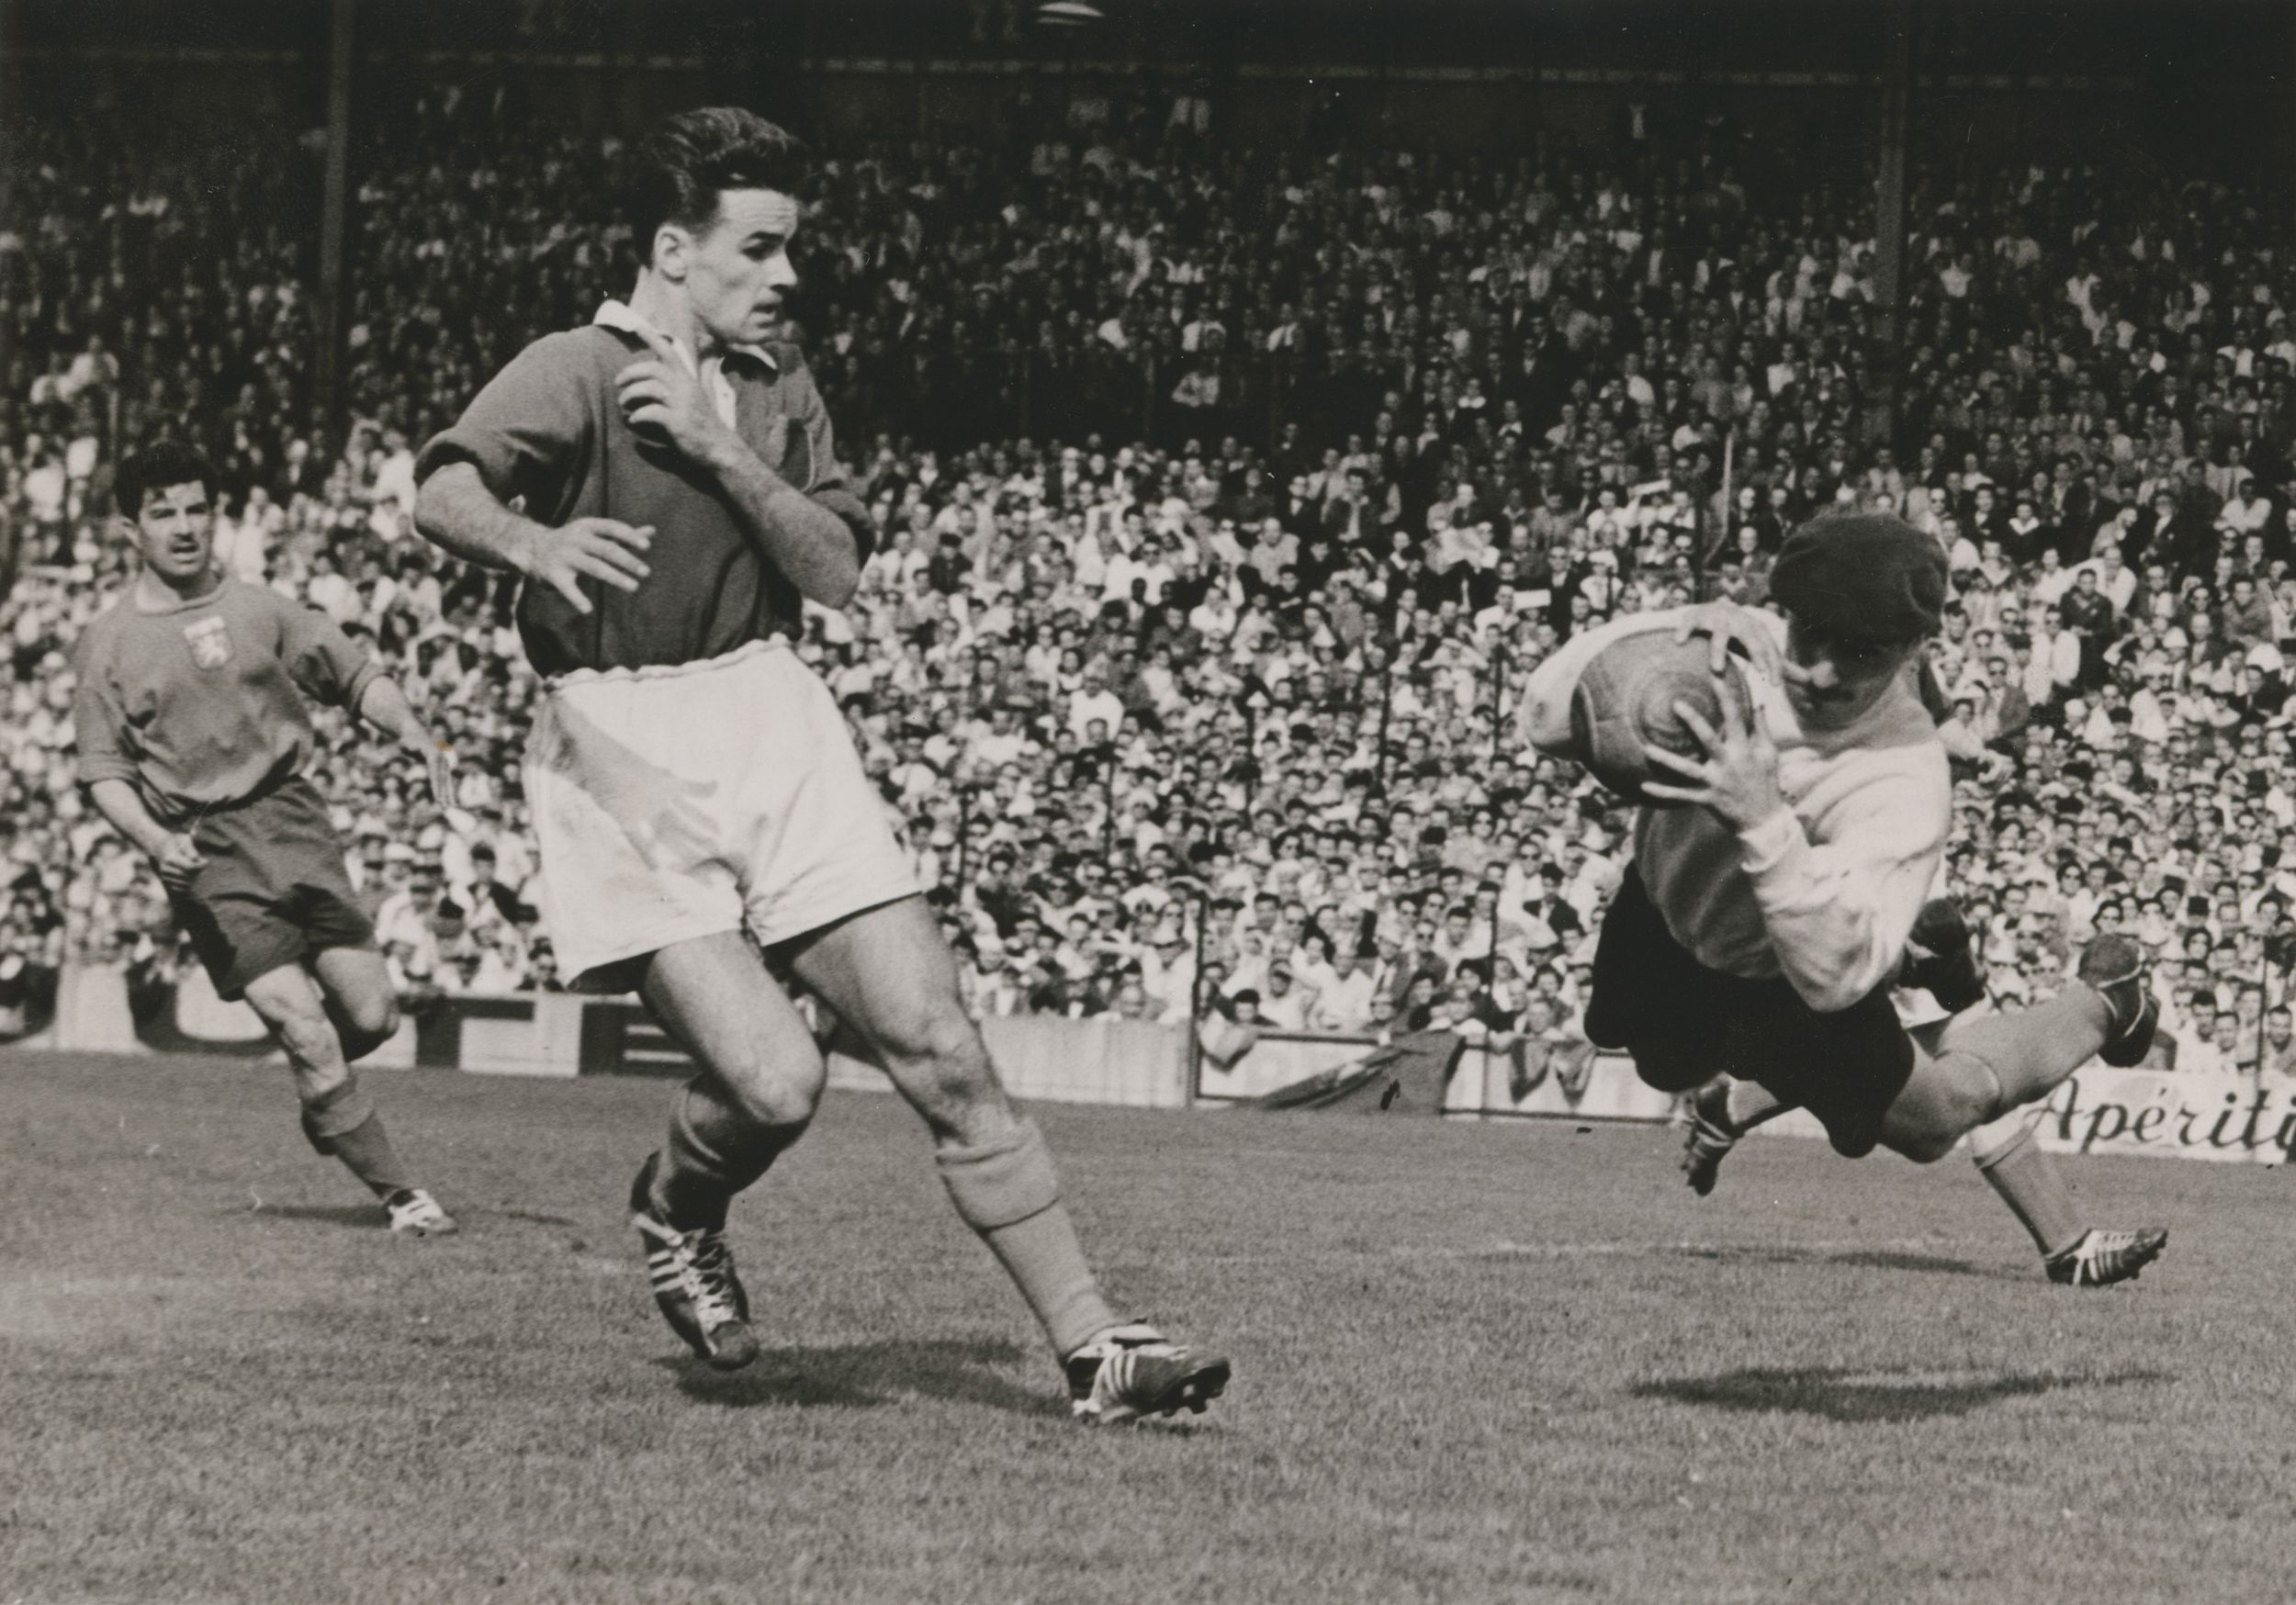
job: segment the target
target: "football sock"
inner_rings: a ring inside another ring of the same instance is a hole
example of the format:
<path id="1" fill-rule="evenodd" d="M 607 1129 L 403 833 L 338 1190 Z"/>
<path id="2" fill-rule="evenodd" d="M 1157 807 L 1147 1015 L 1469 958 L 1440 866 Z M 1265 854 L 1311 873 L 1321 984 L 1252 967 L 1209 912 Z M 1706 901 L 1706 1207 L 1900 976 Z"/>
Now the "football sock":
<path id="1" fill-rule="evenodd" d="M 1028 1302 L 1058 1354 L 1064 1358 L 1119 1324 L 1102 1297 L 1059 1194 L 1058 1177 L 1049 1150 L 1034 1123 L 1022 1118 L 1006 1134 L 979 1146 L 945 1145 L 936 1150 L 936 1163 L 957 1212 L 990 1248 Z"/>
<path id="2" fill-rule="evenodd" d="M 2110 1029 L 2110 1010 L 2102 995 L 2085 984 L 2073 982 L 2047 1001 L 2021 1011 L 1978 1016 L 1962 1015 L 1946 1023 L 1939 1037 L 1939 1055 L 1965 1054 L 1983 1062 L 1998 1083 L 1998 1097 L 1992 1113 L 1997 1117 L 2045 1095 L 2101 1049 Z"/>
<path id="3" fill-rule="evenodd" d="M 1758 1083 L 1733 1079 L 1725 1102 L 1728 1117 L 1734 1130 L 1740 1135 L 1787 1111 L 1789 1106 Z"/>
<path id="4" fill-rule="evenodd" d="M 2043 1111 L 2028 1106 L 1971 1132 L 1972 1153 L 1980 1173 L 2023 1225 L 2044 1259 L 2057 1255 L 2076 1244 L 2085 1231 L 2077 1206 L 2051 1156 L 2038 1144 L 2036 1129 Z"/>
<path id="5" fill-rule="evenodd" d="M 385 1198 L 416 1185 L 412 1173 L 396 1152 L 381 1117 L 377 1113 L 357 1128 L 336 1138 L 336 1157 L 378 1197 Z"/>
<path id="6" fill-rule="evenodd" d="M 306 1137 L 318 1153 L 338 1159 L 380 1198 L 414 1185 L 411 1172 L 395 1150 L 382 1119 L 356 1075 L 351 1073 L 343 1083 L 303 1106 L 301 1119 Z"/>
<path id="7" fill-rule="evenodd" d="M 810 1120 L 771 1126 L 755 1119 L 708 1080 L 698 1076 L 682 1090 L 656 1172 L 653 1195 L 663 1220 L 679 1231 L 723 1229 L 731 1199 L 760 1178 L 781 1154 L 801 1138 Z"/>

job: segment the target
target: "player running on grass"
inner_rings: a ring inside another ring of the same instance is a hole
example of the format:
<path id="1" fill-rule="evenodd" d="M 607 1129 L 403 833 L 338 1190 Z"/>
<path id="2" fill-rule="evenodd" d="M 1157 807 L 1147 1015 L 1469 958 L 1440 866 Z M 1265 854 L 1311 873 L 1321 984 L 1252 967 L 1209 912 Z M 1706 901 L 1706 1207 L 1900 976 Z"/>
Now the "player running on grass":
<path id="1" fill-rule="evenodd" d="M 116 494 L 142 562 L 125 595 L 90 624 L 75 648 L 78 778 L 105 818 L 154 860 L 180 923 L 223 999 L 245 998 L 286 1053 L 302 1106 L 302 1129 L 318 1152 L 337 1158 L 384 1202 L 391 1230 L 417 1237 L 452 1232 L 456 1227 L 400 1158 L 353 1064 L 395 1033 L 399 1011 L 384 960 L 346 876 L 345 851 L 317 791 L 304 776 L 316 744 L 305 698 L 340 704 L 400 742 L 426 767 L 435 801 L 447 804 L 452 764 L 396 687 L 322 612 L 218 573 L 212 558 L 218 477 L 205 457 L 179 442 L 159 442 L 119 465 Z"/>
<path id="2" fill-rule="evenodd" d="M 1962 1138 L 2043 1098 L 2089 1057 L 2130 1065 L 2148 1049 L 2158 1018 L 2139 947 L 2111 933 L 2088 945 L 2074 982 L 2035 1008 L 1998 1015 L 1957 1015 L 1918 1040 L 1900 1022 L 1891 997 L 1941 865 L 1952 811 L 1945 747 L 1915 685 L 1920 643 L 1937 627 L 1945 592 L 1944 557 L 1926 536 L 1895 518 L 1850 514 L 1820 519 L 1795 532 L 1773 567 L 1772 591 L 1784 619 L 1724 602 L 1628 617 L 1573 639 L 1532 674 L 1522 712 L 1526 738 L 1545 753 L 1575 758 L 1570 706 L 1581 670 L 1611 641 L 1638 631 L 1690 627 L 1750 664 L 1750 718 L 1726 697 L 1720 730 L 1688 713 L 1705 757 L 1686 758 L 1652 746 L 1650 796 L 1675 805 L 1640 811 L 1634 858 L 1599 936 L 1586 1031 L 1598 1045 L 1626 1049 L 1649 1085 L 1683 1093 L 1725 1075 L 1817 1116 L 1839 1152 L 1859 1158 L 1882 1145 L 1922 1163 L 1941 1158 Z M 2045 1190 L 2055 1179 L 2032 1143 L 2002 1142 L 1987 1174 L 2013 1203 L 2025 1182 Z M 1728 1090 L 1697 1105 L 1719 1130 L 1736 1129 Z"/>
<path id="3" fill-rule="evenodd" d="M 798 350 L 771 338 L 794 278 L 787 250 L 801 219 L 802 150 L 786 132 L 744 110 L 709 107 L 669 118 L 640 149 L 627 210 L 637 274 L 628 302 L 607 300 L 589 326 L 542 338 L 515 358 L 421 455 L 417 525 L 450 553 L 525 575 L 517 623 L 546 687 L 525 761 L 546 910 L 564 970 L 595 989 L 632 988 L 703 1068 L 680 1096 L 666 1141 L 638 1171 L 631 1199 L 660 1309 L 691 1348 L 721 1369 L 748 1364 L 760 1348 L 724 1229 L 729 1203 L 805 1132 L 825 1085 L 825 1062 L 805 1021 L 766 966 L 764 948 L 859 1032 L 929 1127 L 951 1201 L 1010 1274 L 1052 1341 L 1080 1418 L 1107 1421 L 1201 1406 L 1226 1385 L 1229 1363 L 1112 1315 L 1081 1252 L 1043 1138 L 1010 1104 L 958 995 L 953 963 L 827 689 L 790 647 L 805 598 L 835 608 L 849 600 L 877 533 L 835 459 L 829 418 Z"/>

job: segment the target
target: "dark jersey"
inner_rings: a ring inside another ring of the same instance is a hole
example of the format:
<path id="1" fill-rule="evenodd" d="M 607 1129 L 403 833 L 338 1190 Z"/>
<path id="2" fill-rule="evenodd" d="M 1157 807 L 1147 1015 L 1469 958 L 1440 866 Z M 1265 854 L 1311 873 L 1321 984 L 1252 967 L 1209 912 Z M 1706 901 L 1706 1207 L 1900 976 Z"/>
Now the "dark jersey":
<path id="1" fill-rule="evenodd" d="M 581 668 L 605 669 L 703 661 L 771 634 L 796 634 L 802 598 L 767 557 L 703 469 L 631 427 L 618 402 L 613 377 L 651 351 L 636 333 L 601 323 L 546 336 L 522 351 L 472 401 L 458 422 L 429 442 L 416 463 L 418 480 L 453 462 L 469 462 L 494 496 L 553 529 L 583 516 L 602 516 L 655 530 L 646 559 L 651 572 L 634 593 L 585 579 L 593 612 L 581 614 L 550 586 L 525 586 L 516 609 L 519 628 L 534 668 L 546 678 Z M 794 347 L 728 354 L 722 369 L 735 394 L 735 431 L 763 461 L 851 528 L 864 560 L 874 546 L 874 526 L 835 459 L 832 429 L 817 389 Z"/>
<path id="2" fill-rule="evenodd" d="M 142 611 L 131 591 L 90 624 L 75 649 L 74 726 L 81 783 L 118 778 L 132 784 L 154 818 L 173 830 L 196 815 L 271 791 L 303 770 L 315 741 L 304 698 L 355 709 L 379 669 L 325 614 L 263 588 L 227 578 L 206 596 L 154 612 Z"/>

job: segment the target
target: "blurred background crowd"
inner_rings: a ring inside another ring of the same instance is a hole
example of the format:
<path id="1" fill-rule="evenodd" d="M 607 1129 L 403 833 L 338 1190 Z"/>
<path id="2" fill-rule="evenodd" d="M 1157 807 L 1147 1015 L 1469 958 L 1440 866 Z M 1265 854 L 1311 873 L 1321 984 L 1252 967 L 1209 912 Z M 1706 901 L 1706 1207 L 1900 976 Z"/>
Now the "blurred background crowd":
<path id="1" fill-rule="evenodd" d="M 2139 186 L 2114 163 L 1916 164 L 1895 431 L 1874 438 L 1872 190 L 1761 162 L 1723 97 L 1675 118 L 1622 94 L 1612 138 L 1466 156 L 1374 140 L 1283 150 L 1228 140 L 1199 98 L 1102 87 L 1036 96 L 1002 148 L 907 140 L 824 143 L 791 315 L 884 537 L 849 610 L 810 614 L 802 649 L 835 690 L 951 932 L 978 1011 L 1255 1021 L 1277 1029 L 1365 1032 L 1435 1024 L 1532 1045 L 1574 1041 L 1591 939 L 1628 847 L 1626 815 L 1574 769 L 1530 754 L 1513 729 L 1523 679 L 1563 638 L 1617 614 L 1720 595 L 1758 604 L 1783 534 L 1829 507 L 1888 508 L 1936 536 L 1955 588 L 1933 669 L 1983 757 L 1959 763 L 1952 875 L 1998 999 L 2049 991 L 2095 931 L 2131 930 L 2155 953 L 2177 1064 L 2289 1072 L 2296 933 L 2296 784 L 2287 702 L 2296 635 L 2296 241 L 2276 174 Z M 124 578 L 107 484 L 120 447 L 170 431 L 201 444 L 224 475 L 221 563 L 326 612 L 382 660 L 460 755 L 457 805 L 438 810 L 406 761 L 335 718 L 322 774 L 396 975 L 411 996 L 557 986 L 517 774 L 534 683 L 508 623 L 512 584 L 445 559 L 411 532 L 413 455 L 519 347 L 628 289 L 622 241 L 603 207 L 625 148 L 519 95 L 439 89 L 387 111 L 358 183 L 342 428 L 314 393 L 311 244 L 296 220 L 324 147 L 165 128 L 121 104 L 9 129 L 11 202 L 0 233 L 0 1010 L 26 1010 L 68 960 L 171 970 L 176 945 L 156 880 L 73 790 L 70 648 Z"/>

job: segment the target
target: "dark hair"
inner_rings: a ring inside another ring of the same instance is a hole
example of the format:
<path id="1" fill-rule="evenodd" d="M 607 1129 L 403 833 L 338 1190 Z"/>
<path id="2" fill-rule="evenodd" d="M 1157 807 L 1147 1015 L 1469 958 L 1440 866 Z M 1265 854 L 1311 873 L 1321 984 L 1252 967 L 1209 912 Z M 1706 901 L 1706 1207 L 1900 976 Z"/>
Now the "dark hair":
<path id="1" fill-rule="evenodd" d="M 125 459 L 117 469 L 114 484 L 116 499 L 121 511 L 130 519 L 138 517 L 145 497 L 152 491 L 197 480 L 212 502 L 217 496 L 220 481 L 209 459 L 194 447 L 179 440 L 164 439 L 152 443 Z"/>
<path id="2" fill-rule="evenodd" d="M 633 230 L 630 248 L 641 266 L 650 264 L 654 234 L 666 222 L 700 233 L 716 219 L 723 190 L 746 188 L 772 189 L 795 196 L 808 168 L 802 142 L 782 128 L 742 107 L 714 107 L 692 109 L 668 118 L 645 138 L 637 152 L 625 202 L 625 219 Z"/>

